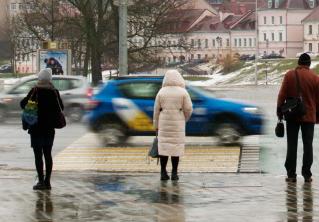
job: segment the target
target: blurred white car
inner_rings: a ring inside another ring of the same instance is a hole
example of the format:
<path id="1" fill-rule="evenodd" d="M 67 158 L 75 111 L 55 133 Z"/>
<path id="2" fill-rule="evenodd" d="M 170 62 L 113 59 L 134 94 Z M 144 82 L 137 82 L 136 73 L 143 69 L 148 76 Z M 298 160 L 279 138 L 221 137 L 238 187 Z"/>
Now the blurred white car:
<path id="1" fill-rule="evenodd" d="M 319 56 L 319 54 L 314 52 L 306 51 L 308 52 L 301 52 L 296 54 L 296 56 L 297 58 L 301 56 L 303 53 L 307 53 L 311 58 L 315 58 L 315 57 Z"/>

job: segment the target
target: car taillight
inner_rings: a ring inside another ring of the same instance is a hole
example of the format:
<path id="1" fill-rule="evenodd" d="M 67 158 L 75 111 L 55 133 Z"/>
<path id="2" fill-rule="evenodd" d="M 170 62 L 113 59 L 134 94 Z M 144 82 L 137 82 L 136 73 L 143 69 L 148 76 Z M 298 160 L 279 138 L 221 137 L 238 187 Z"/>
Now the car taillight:
<path id="1" fill-rule="evenodd" d="M 100 103 L 99 101 L 90 99 L 88 103 L 87 109 L 90 110 L 92 110 L 97 107 Z"/>
<path id="2" fill-rule="evenodd" d="M 89 87 L 87 90 L 87 97 L 89 97 L 89 98 L 93 96 L 93 88 Z"/>

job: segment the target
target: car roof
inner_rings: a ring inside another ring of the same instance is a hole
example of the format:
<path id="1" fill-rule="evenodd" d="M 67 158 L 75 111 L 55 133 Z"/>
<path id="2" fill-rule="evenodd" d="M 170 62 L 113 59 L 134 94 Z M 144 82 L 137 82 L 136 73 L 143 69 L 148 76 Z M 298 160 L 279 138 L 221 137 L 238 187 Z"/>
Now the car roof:
<path id="1" fill-rule="evenodd" d="M 52 79 L 57 79 L 61 78 L 66 79 L 85 79 L 87 78 L 83 76 L 67 75 L 54 75 L 53 74 Z M 29 80 L 36 79 L 39 77 L 36 75 L 31 75 L 29 76 L 23 77 L 18 80 L 21 82 Z"/>
<path id="2" fill-rule="evenodd" d="M 146 79 L 163 79 L 164 77 L 163 75 L 159 76 L 160 75 L 135 75 L 131 76 L 129 75 L 127 76 L 120 76 L 115 78 L 114 80 L 124 80 L 139 79 L 145 80 Z"/>

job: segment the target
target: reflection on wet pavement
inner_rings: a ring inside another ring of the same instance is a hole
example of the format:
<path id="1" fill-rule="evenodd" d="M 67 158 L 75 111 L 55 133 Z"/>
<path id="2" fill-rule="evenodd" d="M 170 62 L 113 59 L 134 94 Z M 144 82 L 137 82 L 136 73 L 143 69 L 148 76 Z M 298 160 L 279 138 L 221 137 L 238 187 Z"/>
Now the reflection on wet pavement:
<path id="1" fill-rule="evenodd" d="M 290 222 L 301 221 L 306 222 L 310 222 L 314 221 L 313 218 L 313 197 L 312 184 L 310 183 L 305 183 L 300 190 L 298 188 L 296 183 L 287 183 L 286 196 L 287 217 L 287 221 Z M 302 208 L 301 205 L 301 200 L 298 201 L 298 198 L 302 199 Z"/>
<path id="2" fill-rule="evenodd" d="M 50 222 L 54 220 L 52 220 L 53 208 L 53 203 L 51 199 L 51 192 L 49 191 L 37 191 L 37 199 L 35 205 L 35 218 L 39 221 L 45 221 Z"/>
<path id="3" fill-rule="evenodd" d="M 318 184 L 304 184 L 302 178 L 295 184 L 286 184 L 284 176 L 276 177 L 258 174 L 206 174 L 200 173 L 180 174 L 180 181 L 176 182 L 169 181 L 163 182 L 159 181 L 160 174 L 140 174 L 130 175 L 87 172 L 83 173 L 67 173 L 55 172 L 52 183 L 53 188 L 51 192 L 39 191 L 32 191 L 33 173 L 14 171 L 13 175 L 0 177 L 0 221 L 23 221 L 31 222 L 54 221 L 58 222 L 63 221 L 129 221 L 148 222 L 167 221 L 178 222 L 193 221 L 208 222 L 215 221 L 264 222 L 281 221 L 318 221 L 319 206 L 315 204 L 316 193 L 319 188 Z"/>

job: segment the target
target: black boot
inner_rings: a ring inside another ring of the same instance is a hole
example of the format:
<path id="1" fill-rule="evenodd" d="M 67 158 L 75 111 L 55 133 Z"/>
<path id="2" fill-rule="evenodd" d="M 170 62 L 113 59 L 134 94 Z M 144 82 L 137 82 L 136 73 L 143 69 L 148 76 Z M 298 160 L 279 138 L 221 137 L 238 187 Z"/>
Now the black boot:
<path id="1" fill-rule="evenodd" d="M 179 179 L 177 171 L 172 171 L 171 180 L 178 181 L 176 180 L 180 180 Z"/>
<path id="2" fill-rule="evenodd" d="M 167 171 L 161 171 L 161 180 L 164 181 L 171 179 L 170 178 L 167 173 Z"/>
<path id="3" fill-rule="evenodd" d="M 39 181 L 36 185 L 33 186 L 33 190 L 45 190 L 46 188 L 46 187 L 43 181 Z"/>
<path id="4" fill-rule="evenodd" d="M 50 178 L 46 178 L 44 181 L 44 184 L 47 190 L 51 190 Z"/>

